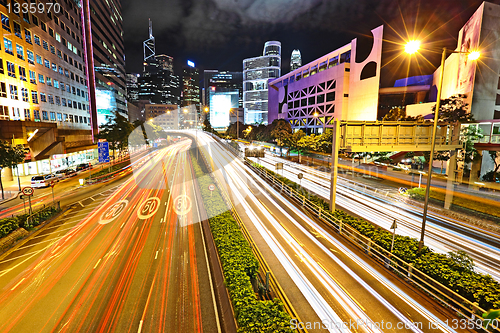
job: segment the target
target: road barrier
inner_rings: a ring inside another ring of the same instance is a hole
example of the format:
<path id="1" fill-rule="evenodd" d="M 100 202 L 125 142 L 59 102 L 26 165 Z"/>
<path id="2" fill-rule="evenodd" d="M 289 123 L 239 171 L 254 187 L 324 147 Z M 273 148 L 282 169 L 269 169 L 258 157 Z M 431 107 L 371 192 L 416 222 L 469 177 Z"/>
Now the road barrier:
<path id="1" fill-rule="evenodd" d="M 483 322 L 481 315 L 487 312 L 476 304 L 471 302 L 459 294 L 415 268 L 410 264 L 393 255 L 388 251 L 371 240 L 346 223 L 332 216 L 330 212 L 323 209 L 308 199 L 308 197 L 290 187 L 263 168 L 258 168 L 252 165 L 253 162 L 245 158 L 241 158 L 240 152 L 222 141 L 218 140 L 225 148 L 243 160 L 246 165 L 259 176 L 292 200 L 306 211 L 313 214 L 312 218 L 316 218 L 324 223 L 333 231 L 337 233 L 360 249 L 368 256 L 383 264 L 383 267 L 396 274 L 401 280 L 422 290 L 443 306 L 455 312 L 460 317 L 474 323 Z M 486 332 L 500 332 L 500 328 L 481 329 Z M 474 328 L 477 330 L 479 325 L 476 324 Z"/>

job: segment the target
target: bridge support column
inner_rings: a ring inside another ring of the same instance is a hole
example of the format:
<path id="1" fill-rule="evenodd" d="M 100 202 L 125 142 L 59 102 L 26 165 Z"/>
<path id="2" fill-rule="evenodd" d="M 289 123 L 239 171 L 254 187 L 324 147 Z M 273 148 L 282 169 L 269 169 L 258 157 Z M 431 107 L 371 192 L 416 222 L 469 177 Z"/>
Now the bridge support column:
<path id="1" fill-rule="evenodd" d="M 456 181 L 456 158 L 457 154 L 456 150 L 452 150 L 451 152 L 450 150 L 450 157 L 449 164 L 447 172 L 448 173 L 446 190 L 444 208 L 449 210 L 452 203 L 454 191 L 454 184 Z"/>

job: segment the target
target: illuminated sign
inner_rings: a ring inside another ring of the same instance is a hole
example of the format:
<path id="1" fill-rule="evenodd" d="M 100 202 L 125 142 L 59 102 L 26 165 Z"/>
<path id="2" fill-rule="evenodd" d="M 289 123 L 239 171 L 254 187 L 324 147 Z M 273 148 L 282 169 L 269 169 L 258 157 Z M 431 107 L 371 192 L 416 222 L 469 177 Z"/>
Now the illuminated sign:
<path id="1" fill-rule="evenodd" d="M 195 63 L 189 60 L 187 62 L 188 66 L 193 67 L 195 67 Z"/>
<path id="2" fill-rule="evenodd" d="M 210 122 L 213 128 L 221 128 L 228 127 L 230 123 L 230 109 L 238 107 L 239 94 L 237 90 L 233 91 L 223 92 L 210 92 Z"/>

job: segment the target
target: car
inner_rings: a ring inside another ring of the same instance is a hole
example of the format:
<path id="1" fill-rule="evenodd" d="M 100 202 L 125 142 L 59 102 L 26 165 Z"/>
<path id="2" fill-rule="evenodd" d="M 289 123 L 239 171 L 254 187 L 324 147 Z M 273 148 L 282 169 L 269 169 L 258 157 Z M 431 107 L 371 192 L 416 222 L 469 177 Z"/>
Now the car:
<path id="1" fill-rule="evenodd" d="M 76 172 L 84 170 L 91 169 L 92 167 L 91 163 L 81 163 L 76 166 Z"/>
<path id="2" fill-rule="evenodd" d="M 65 175 L 68 177 L 70 177 L 76 174 L 76 171 L 73 169 L 66 169 L 65 171 Z"/>
<path id="3" fill-rule="evenodd" d="M 50 184 L 56 181 L 57 181 L 57 176 L 53 174 L 49 174 L 47 175 L 37 176 L 33 176 L 31 180 L 31 187 L 35 187 L 37 188 L 50 186 Z"/>
<path id="4" fill-rule="evenodd" d="M 59 178 L 62 178 L 66 176 L 66 170 L 64 169 L 60 170 L 59 170 L 55 172 L 55 176 Z"/>

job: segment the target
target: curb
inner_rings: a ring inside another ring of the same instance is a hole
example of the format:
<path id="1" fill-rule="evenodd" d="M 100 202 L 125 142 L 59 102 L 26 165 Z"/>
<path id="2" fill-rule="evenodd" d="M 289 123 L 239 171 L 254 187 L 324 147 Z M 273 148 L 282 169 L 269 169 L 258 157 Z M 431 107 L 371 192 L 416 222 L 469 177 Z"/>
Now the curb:
<path id="1" fill-rule="evenodd" d="M 13 252 L 22 246 L 40 233 L 47 227 L 51 225 L 58 218 L 72 208 L 73 207 L 67 206 L 66 208 L 61 210 L 60 212 L 49 219 L 45 221 L 40 225 L 39 224 L 39 228 L 34 231 L 30 232 L 27 236 L 18 241 L 13 244 L 13 246 L 6 250 L 4 253 L 0 254 L 0 261 L 4 259 Z"/>
<path id="2" fill-rule="evenodd" d="M 15 196 L 9 199 L 7 199 L 0 201 L 0 205 L 2 205 L 18 198 L 20 193 L 22 192 L 18 192 Z"/>

